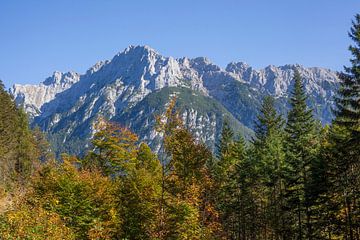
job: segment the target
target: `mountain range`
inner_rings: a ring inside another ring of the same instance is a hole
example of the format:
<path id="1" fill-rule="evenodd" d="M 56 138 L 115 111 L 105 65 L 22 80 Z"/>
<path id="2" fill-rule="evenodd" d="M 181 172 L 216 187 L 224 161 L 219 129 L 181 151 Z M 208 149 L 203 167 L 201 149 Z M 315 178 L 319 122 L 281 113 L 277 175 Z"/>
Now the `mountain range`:
<path id="1" fill-rule="evenodd" d="M 277 109 L 285 115 L 289 108 L 288 99 L 292 89 L 294 69 L 298 69 L 303 78 L 306 91 L 309 97 L 308 104 L 314 111 L 314 116 L 324 124 L 329 123 L 333 117 L 331 109 L 334 103 L 333 99 L 339 82 L 336 72 L 323 68 L 315 67 L 307 68 L 297 64 L 289 64 L 282 66 L 269 65 L 263 69 L 257 70 L 243 62 L 231 62 L 223 69 L 204 57 L 192 58 L 176 58 L 163 56 L 149 46 L 130 46 L 109 60 L 98 62 L 83 74 L 72 72 L 63 73 L 56 71 L 53 75 L 37 85 L 25 85 L 15 84 L 10 90 L 17 104 L 23 106 L 29 115 L 32 126 L 38 126 L 49 135 L 50 141 L 56 151 L 80 155 L 86 148 L 94 132 L 94 122 L 99 116 L 103 116 L 133 130 L 155 150 L 159 149 L 160 136 L 155 129 L 155 116 L 162 113 L 171 98 L 177 95 L 177 107 L 180 111 L 185 123 L 199 140 L 203 141 L 213 150 L 219 137 L 224 119 L 228 119 L 235 130 L 249 139 L 253 134 L 253 126 L 263 97 L 267 95 L 275 96 Z"/>

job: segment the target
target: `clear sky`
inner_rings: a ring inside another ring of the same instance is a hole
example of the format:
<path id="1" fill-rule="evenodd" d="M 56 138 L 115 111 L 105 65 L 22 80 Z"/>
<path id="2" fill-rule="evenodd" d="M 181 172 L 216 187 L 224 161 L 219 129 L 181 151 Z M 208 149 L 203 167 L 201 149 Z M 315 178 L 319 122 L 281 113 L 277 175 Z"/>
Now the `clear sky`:
<path id="1" fill-rule="evenodd" d="M 319 66 L 339 70 L 348 63 L 349 55 L 347 47 L 351 43 L 347 35 L 353 16 L 360 11 L 360 0 L 128 0 L 21 0 L 0 0 L 0 77 L 8 87 L 15 83 L 39 83 L 56 70 L 65 71 L 73 70 L 82 73 L 99 60 L 110 59 L 129 45 L 149 45 L 165 56 L 187 57 L 205 56 L 222 67 L 232 61 L 244 61 L 258 69 L 270 64 L 279 65 L 290 63 L 298 63 L 307 66 Z"/>

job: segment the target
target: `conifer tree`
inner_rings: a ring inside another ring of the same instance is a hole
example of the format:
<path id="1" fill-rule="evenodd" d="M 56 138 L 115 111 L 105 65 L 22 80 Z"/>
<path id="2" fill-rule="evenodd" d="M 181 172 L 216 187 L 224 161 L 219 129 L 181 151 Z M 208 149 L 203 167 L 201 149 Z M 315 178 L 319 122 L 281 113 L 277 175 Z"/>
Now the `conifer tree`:
<path id="1" fill-rule="evenodd" d="M 1 183 L 4 184 L 11 178 L 14 173 L 16 157 L 15 158 L 17 143 L 16 134 L 18 125 L 17 110 L 15 105 L 11 98 L 4 88 L 3 84 L 0 80 L 0 143 L 0 163 L 1 171 L 0 175 L 1 179 Z"/>
<path id="2" fill-rule="evenodd" d="M 221 135 L 219 142 L 217 145 L 217 149 L 218 155 L 219 160 L 227 155 L 231 148 L 231 146 L 233 142 L 234 135 L 233 131 L 230 126 L 229 123 L 228 119 L 225 119 L 223 123 Z"/>
<path id="3" fill-rule="evenodd" d="M 19 184 L 23 184 L 25 179 L 31 174 L 33 167 L 33 162 L 37 157 L 37 152 L 35 147 L 34 140 L 28 125 L 28 120 L 26 115 L 22 109 L 17 109 L 17 108 L 13 100 L 9 94 L 4 88 L 4 86 L 0 80 L 0 156 L 0 164 L 1 168 L 0 172 L 1 180 L 0 178 L 1 183 L 11 185 L 10 183 L 16 180 L 22 180 Z"/>
<path id="4" fill-rule="evenodd" d="M 334 142 L 331 151 L 332 158 L 330 159 L 332 168 L 335 172 L 332 182 L 336 185 L 332 186 L 335 193 L 344 195 L 343 199 L 344 205 L 341 209 L 346 211 L 344 222 L 346 226 L 344 230 L 346 238 L 353 239 L 360 238 L 360 216 L 359 212 L 360 198 L 360 144 L 360 14 L 357 13 L 350 29 L 349 36 L 353 42 L 349 49 L 353 57 L 350 61 L 352 66 L 344 68 L 344 72 L 339 73 L 340 85 L 336 99 L 337 107 L 335 111 L 336 117 L 331 131 L 330 142 Z"/>
<path id="5" fill-rule="evenodd" d="M 251 235 L 249 230 L 254 224 L 256 216 L 256 205 L 253 197 L 254 169 L 254 165 L 248 155 L 248 150 L 243 136 L 239 136 L 234 142 L 231 151 L 231 157 L 233 158 L 234 165 L 229 169 L 229 173 L 227 183 L 225 184 L 227 193 L 227 198 L 224 203 L 225 225 L 224 227 L 228 235 L 231 239 L 243 239 L 247 233 Z"/>
<path id="6" fill-rule="evenodd" d="M 32 173 L 35 161 L 38 159 L 38 152 L 35 144 L 35 140 L 29 127 L 28 119 L 26 113 L 21 109 L 18 110 L 18 124 L 16 133 L 17 137 L 17 144 L 16 153 L 15 158 L 16 156 L 15 170 L 18 176 L 22 181 Z"/>
<path id="7" fill-rule="evenodd" d="M 262 217 L 264 222 L 263 227 L 263 231 L 269 236 L 277 238 L 283 238 L 284 226 L 282 208 L 283 210 L 284 198 L 284 172 L 285 168 L 284 133 L 283 128 L 284 122 L 280 114 L 277 113 L 274 104 L 274 99 L 269 96 L 265 97 L 256 122 L 255 127 L 254 152 L 254 157 L 258 163 L 259 167 L 259 180 L 261 185 L 263 213 Z"/>
<path id="8" fill-rule="evenodd" d="M 220 220 L 222 224 L 225 234 L 229 237 L 235 234 L 235 229 L 234 225 L 235 221 L 233 208 L 234 206 L 234 193 L 237 187 L 236 182 L 235 174 L 236 164 L 240 159 L 236 158 L 233 152 L 235 148 L 234 143 L 234 134 L 231 128 L 227 119 L 224 120 L 224 121 L 220 138 L 217 148 L 218 155 L 214 166 L 213 172 L 213 176 L 215 180 L 214 195 L 217 209 L 220 215 Z"/>
<path id="9" fill-rule="evenodd" d="M 261 239 L 261 221 L 259 211 L 259 188 L 258 179 L 259 177 L 257 169 L 258 168 L 256 159 L 254 159 L 251 153 L 253 149 L 246 149 L 244 139 L 240 138 L 235 141 L 233 153 L 237 160 L 233 177 L 236 183 L 234 204 L 233 206 L 237 220 L 234 225 L 236 227 L 234 233 L 231 237 L 231 239 Z"/>
<path id="10" fill-rule="evenodd" d="M 311 225 L 311 213 L 306 191 L 310 180 L 310 171 L 318 146 L 314 129 L 314 120 L 312 114 L 312 110 L 307 107 L 306 101 L 307 99 L 301 77 L 299 72 L 295 69 L 294 74 L 294 87 L 290 101 L 291 108 L 288 114 L 288 118 L 285 130 L 287 134 L 286 151 L 286 192 L 288 215 L 288 224 L 291 228 L 287 232 L 290 238 L 295 237 L 298 239 L 311 239 L 312 232 Z"/>
<path id="11" fill-rule="evenodd" d="M 280 114 L 278 114 L 275 108 L 274 103 L 274 98 L 270 96 L 265 96 L 267 97 L 264 97 L 260 112 L 257 117 L 257 121 L 255 123 L 255 143 L 258 142 L 260 144 L 269 136 L 273 134 L 281 132 L 284 123 Z"/>
<path id="12" fill-rule="evenodd" d="M 336 100 L 337 104 L 337 109 L 335 112 L 337 117 L 336 119 L 336 123 L 349 129 L 351 133 L 351 143 L 352 151 L 357 151 L 358 154 L 360 149 L 356 147 L 360 145 L 360 14 L 357 14 L 354 21 L 349 33 L 349 37 L 353 40 L 354 44 L 349 47 L 349 49 L 353 57 L 350 61 L 352 66 L 348 67 L 345 67 L 345 72 L 339 73 L 339 77 L 341 81 L 340 86 Z"/>

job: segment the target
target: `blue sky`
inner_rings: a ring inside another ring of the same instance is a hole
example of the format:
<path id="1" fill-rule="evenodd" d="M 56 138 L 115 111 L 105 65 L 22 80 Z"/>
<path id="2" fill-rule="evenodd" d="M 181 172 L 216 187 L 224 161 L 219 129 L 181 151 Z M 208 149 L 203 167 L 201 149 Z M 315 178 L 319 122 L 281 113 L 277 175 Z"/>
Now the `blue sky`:
<path id="1" fill-rule="evenodd" d="M 18 0 L 0 0 L 0 77 L 8 87 L 15 83 L 39 83 L 56 70 L 65 71 L 73 70 L 82 73 L 97 61 L 111 58 L 129 45 L 149 45 L 165 56 L 187 57 L 205 56 L 222 67 L 232 61 L 244 61 L 257 68 L 261 68 L 270 64 L 279 65 L 290 63 L 298 63 L 308 66 L 319 66 L 339 70 L 348 63 L 349 55 L 347 47 L 351 43 L 347 35 L 353 16 L 360 11 L 360 1 L 356 0 L 224 0 L 213 1 L 209 0 L 142 0 L 121 1 L 109 0 L 38 0 L 34 1 Z"/>

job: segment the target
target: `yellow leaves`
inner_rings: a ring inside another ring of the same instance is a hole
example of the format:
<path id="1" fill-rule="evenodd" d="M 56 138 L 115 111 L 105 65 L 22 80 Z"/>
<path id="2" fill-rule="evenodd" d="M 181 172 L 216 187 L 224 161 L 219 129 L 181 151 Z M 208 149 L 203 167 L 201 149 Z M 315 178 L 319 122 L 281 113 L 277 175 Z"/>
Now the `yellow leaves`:
<path id="1" fill-rule="evenodd" d="M 94 146 L 94 150 L 88 154 L 88 155 L 82 163 L 86 163 L 87 167 L 100 169 L 104 175 L 109 175 L 132 169 L 136 166 L 137 146 L 138 137 L 128 129 L 121 126 L 115 123 L 110 122 L 103 120 L 94 137 L 92 143 Z"/>
<path id="2" fill-rule="evenodd" d="M 171 170 L 165 174 L 164 169 L 157 157 L 146 144 L 137 145 L 138 137 L 127 129 L 115 124 L 102 120 L 95 127 L 97 131 L 93 141 L 95 148 L 85 159 L 80 161 L 75 157 L 63 155 L 61 163 L 53 161 L 42 165 L 32 179 L 32 186 L 12 212 L 7 213 L 4 217 L 4 221 L 0 221 L 0 228 L 3 239 L 20 238 L 18 239 L 112 239 L 116 238 L 139 239 L 212 239 L 213 233 L 218 231 L 219 226 L 215 220 L 219 216 L 214 208 L 206 198 L 206 189 L 211 186 L 212 182 L 205 167 L 205 163 L 209 156 L 209 152 L 204 145 L 197 143 L 189 132 L 179 126 L 181 120 L 174 109 L 175 101 L 171 101 L 167 114 L 168 124 L 163 131 L 174 131 L 174 135 L 168 135 L 167 145 L 174 148 Z"/>
<path id="3" fill-rule="evenodd" d="M 44 239 L 48 240 L 55 239 L 53 240 L 62 239 L 75 239 L 75 235 L 73 233 L 70 228 L 66 227 L 57 213 L 49 212 L 38 206 L 31 207 L 26 205 L 24 205 L 17 209 L 7 212 L 4 216 L 4 220 L 1 225 L 0 234 L 1 239 Z"/>
<path id="4" fill-rule="evenodd" d="M 163 134 L 165 139 L 170 135 L 173 130 L 183 127 L 183 123 L 179 113 L 175 108 L 176 102 L 176 97 L 173 97 L 170 101 L 164 115 L 160 115 L 156 116 L 156 121 L 157 125 L 156 126 L 156 130 L 162 134 Z"/>
<path id="5" fill-rule="evenodd" d="M 94 221 L 92 228 L 89 230 L 87 236 L 89 240 L 101 240 L 114 239 L 113 237 L 114 233 L 114 229 L 110 226 L 113 224 L 109 221 L 102 221 L 104 222 L 98 221 Z"/>
<path id="6" fill-rule="evenodd" d="M 116 212 L 116 203 L 115 198 L 116 184 L 108 177 L 104 176 L 96 169 L 91 170 L 78 169 L 74 164 L 78 163 L 78 159 L 74 157 L 63 156 L 63 163 L 50 162 L 43 165 L 39 171 L 32 179 L 32 186 L 28 189 L 23 197 L 17 199 L 18 204 L 15 206 L 14 210 L 7 213 L 4 217 L 4 225 L 0 220 L 0 228 L 2 231 L 1 239 L 12 239 L 3 237 L 7 235 L 21 239 L 31 236 L 27 239 L 82 239 L 87 235 L 93 239 L 110 239 L 115 230 L 121 222 Z M 15 228 L 14 232 L 7 229 Z"/>

